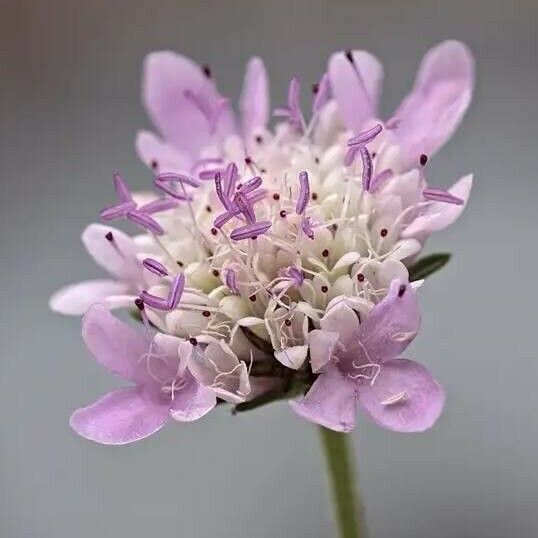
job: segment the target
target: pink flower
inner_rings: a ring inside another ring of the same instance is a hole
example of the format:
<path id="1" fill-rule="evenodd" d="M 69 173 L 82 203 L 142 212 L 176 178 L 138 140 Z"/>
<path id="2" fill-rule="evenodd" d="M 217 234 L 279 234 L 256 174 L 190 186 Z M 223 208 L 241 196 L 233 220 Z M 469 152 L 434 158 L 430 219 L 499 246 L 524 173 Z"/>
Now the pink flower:
<path id="1" fill-rule="evenodd" d="M 407 432 L 424 431 L 433 425 L 441 413 L 444 402 L 444 391 L 423 366 L 400 356 L 417 334 L 420 322 L 418 307 L 413 289 L 398 280 L 394 280 L 386 297 L 372 309 L 365 319 L 342 300 L 328 310 L 321 322 L 321 329 L 310 332 L 309 341 L 312 369 L 321 373 L 303 399 L 291 403 L 293 410 L 302 417 L 336 431 L 349 431 L 354 428 L 357 405 L 375 422 L 381 426 L 394 431 Z"/>
<path id="2" fill-rule="evenodd" d="M 216 405 L 216 395 L 214 391 L 198 383 L 189 371 L 188 365 L 193 347 L 193 343 L 168 335 L 159 333 L 149 338 L 117 319 L 103 305 L 93 305 L 83 318 L 82 334 L 87 347 L 99 363 L 111 372 L 135 385 L 111 392 L 89 406 L 74 412 L 69 423 L 78 434 L 90 440 L 105 444 L 121 445 L 142 439 L 159 430 L 171 418 L 177 421 L 186 422 L 198 420 Z"/>

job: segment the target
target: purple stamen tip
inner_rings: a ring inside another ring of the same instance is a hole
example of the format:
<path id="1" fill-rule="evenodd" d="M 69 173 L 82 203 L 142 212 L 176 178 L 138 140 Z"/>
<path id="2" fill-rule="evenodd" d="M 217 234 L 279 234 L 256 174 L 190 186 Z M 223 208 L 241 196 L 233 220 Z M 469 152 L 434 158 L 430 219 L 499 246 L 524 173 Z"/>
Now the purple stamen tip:
<path id="1" fill-rule="evenodd" d="M 143 303 L 148 306 L 156 310 L 165 311 L 169 311 L 168 302 L 165 298 L 158 297 L 144 290 L 140 294 L 140 298 Z"/>
<path id="2" fill-rule="evenodd" d="M 257 176 L 247 181 L 239 187 L 238 191 L 242 194 L 247 194 L 253 191 L 259 187 L 260 187 L 263 181 L 261 177 Z"/>
<path id="3" fill-rule="evenodd" d="M 232 240 L 237 241 L 250 238 L 254 238 L 267 232 L 271 225 L 271 221 L 260 221 L 240 227 L 232 231 L 230 236 Z"/>
<path id="4" fill-rule="evenodd" d="M 442 189 L 429 187 L 423 190 L 423 195 L 425 199 L 438 202 L 442 202 L 457 205 L 464 205 L 464 200 L 460 198 L 455 196 L 449 192 Z"/>
<path id="5" fill-rule="evenodd" d="M 234 201 L 240 211 L 244 216 L 248 224 L 252 224 L 255 223 L 255 215 L 253 207 L 250 201 L 245 194 L 241 193 L 242 192 L 237 192 L 234 196 Z"/>
<path id="6" fill-rule="evenodd" d="M 350 147 L 349 147 L 344 158 L 344 164 L 347 168 L 348 167 L 352 165 L 359 151 L 359 150 L 358 146 L 352 146 Z"/>
<path id="7" fill-rule="evenodd" d="M 154 259 L 150 258 L 145 258 L 142 263 L 145 268 L 149 271 L 158 276 L 163 277 L 168 275 L 166 268 L 161 263 Z"/>
<path id="8" fill-rule="evenodd" d="M 236 279 L 236 275 L 235 271 L 231 269 L 227 269 L 225 277 L 226 285 L 230 290 L 231 291 L 236 294 L 239 294 L 239 290 L 237 287 Z"/>
<path id="9" fill-rule="evenodd" d="M 185 284 L 185 276 L 183 272 L 175 277 L 172 283 L 168 297 L 168 308 L 171 310 L 175 308 L 178 304 L 180 300 L 184 290 Z"/>
<path id="10" fill-rule="evenodd" d="M 369 191 L 371 182 L 373 169 L 371 156 L 367 148 L 363 146 L 361 146 L 359 151 L 361 156 L 363 166 L 362 177 L 362 186 L 364 191 Z"/>
<path id="11" fill-rule="evenodd" d="M 309 180 L 308 175 L 306 171 L 299 172 L 300 191 L 296 205 L 296 213 L 300 215 L 304 212 L 308 203 L 310 196 L 310 191 Z"/>
<path id="12" fill-rule="evenodd" d="M 127 212 L 131 211 L 136 209 L 136 203 L 133 201 L 122 202 L 122 203 L 107 207 L 101 211 L 100 215 L 103 220 L 108 221 L 117 219 L 126 216 Z"/>
<path id="13" fill-rule="evenodd" d="M 139 208 L 138 211 L 149 215 L 160 212 L 165 211 L 176 208 L 179 205 L 177 200 L 168 198 L 161 199 L 155 200 L 144 205 Z"/>
<path id="14" fill-rule="evenodd" d="M 314 231 L 312 226 L 312 222 L 310 217 L 308 217 L 302 219 L 301 224 L 302 231 L 306 234 L 305 235 L 311 239 L 314 239 Z"/>
<path id="15" fill-rule="evenodd" d="M 383 128 L 381 124 L 376 124 L 375 126 L 368 130 L 358 134 L 358 135 L 349 139 L 347 144 L 349 147 L 356 146 L 363 146 L 373 141 L 381 132 Z"/>
<path id="16" fill-rule="evenodd" d="M 390 169 L 385 169 L 385 170 L 376 175 L 372 180 L 370 184 L 370 192 L 374 192 L 380 188 L 385 182 L 393 176 L 393 171 Z"/>

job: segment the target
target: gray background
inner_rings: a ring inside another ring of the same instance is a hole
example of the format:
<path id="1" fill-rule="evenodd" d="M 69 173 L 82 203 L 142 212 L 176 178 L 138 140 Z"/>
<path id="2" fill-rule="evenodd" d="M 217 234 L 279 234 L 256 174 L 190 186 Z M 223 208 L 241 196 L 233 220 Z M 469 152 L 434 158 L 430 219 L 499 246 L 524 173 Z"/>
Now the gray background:
<path id="1" fill-rule="evenodd" d="M 224 94 L 238 95 L 244 63 L 253 52 L 266 58 L 272 81 L 273 105 L 282 102 L 289 77 L 298 72 L 306 83 L 317 79 L 331 50 L 349 47 L 368 48 L 385 62 L 384 107 L 389 112 L 410 86 L 420 56 L 433 44 L 448 37 L 465 40 L 476 54 L 478 77 L 474 103 L 458 135 L 429 165 L 433 182 L 444 186 L 471 170 L 476 173 L 476 187 L 467 211 L 457 225 L 433 238 L 427 249 L 453 251 L 455 259 L 421 291 L 424 327 L 409 355 L 426 362 L 448 390 L 447 409 L 437 426 L 427 435 L 399 435 L 384 431 L 361 419 L 354 437 L 372 537 L 529 537 L 538 536 L 538 443 L 536 330 L 536 178 L 538 121 L 536 3 L 496 1 L 255 2 L 51 1 L 1 1 L 0 35 L 1 141 L 1 361 L 0 536 L 8 538 L 126 537 L 165 536 L 198 537 L 329 537 L 333 530 L 315 429 L 291 415 L 284 403 L 235 418 L 222 409 L 196 424 L 168 428 L 145 442 L 119 449 L 98 446 L 75 437 L 66 423 L 73 408 L 91 401 L 117 383 L 94 364 L 81 344 L 78 319 L 64 319 L 47 311 L 48 294 L 64 283 L 101 274 L 82 250 L 78 234 L 111 197 L 110 174 L 119 168 L 134 186 L 146 185 L 150 177 L 133 152 L 134 131 L 149 125 L 138 99 L 142 56 L 155 49 L 174 48 L 212 66 Z"/>

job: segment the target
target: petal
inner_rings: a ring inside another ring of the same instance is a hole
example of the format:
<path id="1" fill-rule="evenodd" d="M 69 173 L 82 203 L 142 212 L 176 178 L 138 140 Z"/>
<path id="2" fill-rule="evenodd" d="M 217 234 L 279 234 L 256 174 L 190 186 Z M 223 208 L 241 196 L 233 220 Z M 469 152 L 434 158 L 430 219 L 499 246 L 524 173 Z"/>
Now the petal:
<path id="1" fill-rule="evenodd" d="M 102 444 L 119 445 L 130 443 L 145 438 L 159 430 L 166 422 L 169 416 L 168 406 L 153 402 L 141 388 L 132 387 L 118 390 L 110 393 L 101 398 L 93 404 L 87 407 L 79 409 L 72 414 L 70 421 L 71 427 L 80 435 L 85 438 Z"/>
<path id="2" fill-rule="evenodd" d="M 88 226 L 84 231 L 82 235 L 82 241 L 88 252 L 99 266 L 103 267 L 110 273 L 120 279 L 131 278 L 140 266 L 136 259 L 137 247 L 132 238 L 116 228 L 100 224 L 95 223 Z M 108 233 L 113 233 L 114 245 L 105 238 Z"/>
<path id="3" fill-rule="evenodd" d="M 352 430 L 355 425 L 357 401 L 356 384 L 342 375 L 335 366 L 331 366 L 318 377 L 308 392 L 302 399 L 290 402 L 292 409 L 301 417 L 336 431 L 348 432 Z"/>
<path id="4" fill-rule="evenodd" d="M 242 116 L 242 124 L 244 137 L 248 140 L 259 129 L 264 129 L 268 121 L 269 115 L 269 88 L 267 75 L 264 63 L 260 58 L 254 57 L 248 61 L 246 69 L 240 101 L 240 108 Z"/>
<path id="5" fill-rule="evenodd" d="M 189 422 L 197 420 L 206 414 L 215 407 L 217 399 L 215 391 L 200 384 L 188 373 L 189 379 L 184 387 L 178 392 L 174 393 L 174 398 L 170 412 L 173 419 L 180 422 Z"/>
<path id="6" fill-rule="evenodd" d="M 145 370 L 141 359 L 148 349 L 148 344 L 142 333 L 137 331 L 115 317 L 102 305 L 96 304 L 89 309 L 83 318 L 82 325 L 82 335 L 88 349 L 99 363 L 111 372 L 125 379 L 140 383 L 145 380 L 144 374 Z"/>
<path id="7" fill-rule="evenodd" d="M 312 371 L 316 373 L 320 371 L 330 360 L 334 349 L 339 339 L 339 334 L 336 332 L 315 329 L 308 333 L 308 339 L 310 354 L 310 360 Z"/>
<path id="8" fill-rule="evenodd" d="M 417 362 L 406 359 L 394 359 L 383 364 L 373 386 L 366 382 L 359 386 L 359 403 L 362 409 L 379 425 L 390 430 L 402 432 L 419 432 L 427 430 L 436 422 L 443 408 L 445 397 L 443 389 L 431 375 L 426 368 Z"/>
<path id="9" fill-rule="evenodd" d="M 341 52 L 333 54 L 329 61 L 328 71 L 333 95 L 339 107 L 341 116 L 347 127 L 356 133 L 360 131 L 366 121 L 376 116 L 377 106 L 383 75 L 383 69 L 377 58 L 365 51 L 356 50 L 352 52 L 353 63 L 351 63 L 345 53 Z"/>
<path id="10" fill-rule="evenodd" d="M 275 358 L 282 364 L 287 367 L 295 370 L 299 369 L 305 361 L 308 351 L 308 345 L 299 345 L 297 346 L 291 346 L 275 352 L 274 353 Z"/>
<path id="11" fill-rule="evenodd" d="M 325 331 L 336 332 L 339 336 L 340 340 L 344 345 L 354 337 L 359 327 L 359 319 L 355 311 L 343 300 L 338 302 L 333 306 L 327 310 L 320 322 L 321 329 Z"/>
<path id="12" fill-rule="evenodd" d="M 432 155 L 449 139 L 459 124 L 471 101 L 474 83 L 474 60 L 466 46 L 456 41 L 445 41 L 432 49 L 426 54 L 420 65 L 413 90 L 404 100 L 393 116 L 399 120 L 395 133 L 404 150 L 408 165 L 417 163 L 421 154 Z"/>
<path id="13" fill-rule="evenodd" d="M 465 201 L 462 205 L 458 205 L 440 202 L 432 202 L 425 214 L 418 217 L 405 228 L 402 233 L 402 237 L 410 237 L 417 236 L 420 238 L 433 232 L 441 230 L 447 227 L 457 220 L 465 208 L 470 195 L 473 181 L 473 175 L 471 174 L 462 178 L 447 191 Z"/>
<path id="14" fill-rule="evenodd" d="M 136 138 L 135 145 L 138 156 L 149 168 L 159 173 L 168 172 L 180 172 L 185 170 L 189 170 L 192 164 L 192 160 L 189 156 L 174 148 L 169 144 L 166 143 L 153 133 L 146 131 L 139 131 Z"/>
<path id="15" fill-rule="evenodd" d="M 184 56 L 169 51 L 153 52 L 147 56 L 144 63 L 143 88 L 143 100 L 148 113 L 164 138 L 176 148 L 190 155 L 196 155 L 203 148 L 233 132 L 233 116 L 228 109 L 220 115 L 213 135 L 207 118 L 185 93 L 189 92 L 213 108 L 218 106 L 220 97 L 212 80 L 205 75 L 200 67 Z"/>
<path id="16" fill-rule="evenodd" d="M 359 353 L 363 353 L 367 363 L 378 363 L 395 358 L 407 347 L 417 334 L 420 324 L 420 316 L 415 293 L 411 286 L 396 279 L 391 282 L 389 291 L 385 298 L 374 307 L 360 326 L 358 338 L 360 345 Z"/>
<path id="17" fill-rule="evenodd" d="M 102 302 L 111 296 L 127 293 L 129 287 L 126 283 L 110 280 L 90 280 L 66 286 L 55 292 L 51 297 L 49 301 L 49 306 L 52 310 L 61 314 L 70 315 L 81 315 L 85 313 L 92 304 Z"/>

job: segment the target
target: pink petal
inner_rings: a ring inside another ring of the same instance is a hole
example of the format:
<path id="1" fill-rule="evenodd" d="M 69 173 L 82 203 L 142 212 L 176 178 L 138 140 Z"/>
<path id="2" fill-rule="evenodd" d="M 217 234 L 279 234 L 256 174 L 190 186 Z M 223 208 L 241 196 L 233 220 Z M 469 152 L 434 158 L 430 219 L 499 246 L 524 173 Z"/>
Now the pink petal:
<path id="1" fill-rule="evenodd" d="M 444 405 L 445 396 L 442 388 L 423 365 L 407 359 L 394 359 L 383 364 L 380 372 L 373 386 L 368 383 L 361 384 L 359 388 L 359 403 L 362 409 L 379 425 L 390 430 L 402 432 L 420 432 L 429 429 L 439 417 Z"/>
<path id="2" fill-rule="evenodd" d="M 357 362 L 379 363 L 395 358 L 405 349 L 417 334 L 420 324 L 420 316 L 415 293 L 411 286 L 399 280 L 393 280 L 388 293 L 385 298 L 372 309 L 360 327 L 358 338 L 361 344 L 357 352 L 364 354 L 363 361 Z"/>
<path id="3" fill-rule="evenodd" d="M 137 331 L 115 317 L 102 305 L 96 304 L 91 307 L 85 315 L 82 322 L 82 335 L 88 349 L 100 364 L 113 373 L 123 378 L 141 384 L 145 379 L 145 364 L 142 359 L 144 354 L 148 351 L 149 345 L 142 333 Z"/>
<path id="4" fill-rule="evenodd" d="M 54 311 L 66 315 L 81 315 L 85 313 L 92 304 L 103 302 L 110 297 L 126 293 L 130 289 L 126 283 L 110 280 L 92 280 L 73 284 L 64 287 L 54 293 L 49 300 L 49 307 Z"/>
<path id="5" fill-rule="evenodd" d="M 449 139 L 459 124 L 471 101 L 474 83 L 474 60 L 466 46 L 456 41 L 445 41 L 432 49 L 426 54 L 420 65 L 413 90 L 404 100 L 394 115 L 399 121 L 395 133 L 403 148 L 409 167 L 417 163 L 421 154 L 432 155 Z"/>
<path id="6" fill-rule="evenodd" d="M 121 231 L 109 226 L 94 223 L 88 226 L 84 231 L 82 235 L 82 241 L 88 252 L 99 266 L 103 267 L 111 274 L 120 279 L 124 280 L 133 276 L 139 266 L 135 258 L 138 249 L 133 239 Z M 107 233 L 113 233 L 114 243 L 113 245 L 106 238 Z"/>
<path id="7" fill-rule="evenodd" d="M 80 435 L 85 438 L 102 444 L 113 445 L 121 445 L 133 442 L 147 437 L 162 428 L 169 417 L 168 406 L 155 402 L 148 397 L 141 388 L 130 387 L 109 393 L 88 407 L 79 409 L 72 414 L 70 421 L 71 427 Z"/>
<path id="8" fill-rule="evenodd" d="M 269 85 L 266 70 L 263 62 L 260 58 L 254 57 L 249 60 L 247 65 L 240 102 L 240 107 L 242 118 L 243 135 L 247 140 L 259 129 L 265 128 L 269 117 Z"/>
<path id="9" fill-rule="evenodd" d="M 349 379 L 344 377 L 335 366 L 331 366 L 318 377 L 308 392 L 302 399 L 290 402 L 292 409 L 301 417 L 336 431 L 349 432 L 355 427 L 357 399 L 356 384 Z"/>
<path id="10" fill-rule="evenodd" d="M 310 360 L 312 371 L 315 373 L 319 372 L 330 360 L 334 349 L 339 339 L 339 334 L 336 332 L 315 329 L 308 333 L 308 339 L 310 354 Z"/>
<path id="11" fill-rule="evenodd" d="M 365 122 L 370 119 L 376 117 L 378 99 L 383 77 L 383 68 L 377 58 L 365 51 L 352 51 L 353 65 L 343 52 L 333 54 L 329 61 L 328 72 L 333 95 L 337 103 L 343 120 L 347 127 L 356 133 L 360 132 Z"/>
<path id="12" fill-rule="evenodd" d="M 186 91 L 196 96 L 208 104 L 214 109 L 220 105 L 222 99 L 218 93 L 212 80 L 205 75 L 200 67 L 184 56 L 168 51 L 150 53 L 145 59 L 143 81 L 143 100 L 148 113 L 164 138 L 176 148 L 196 157 L 200 150 L 234 131 L 234 121 L 230 110 L 223 111 L 219 116 L 215 131 L 211 135 L 212 127 L 204 115 L 186 95 Z"/>
<path id="13" fill-rule="evenodd" d="M 428 235 L 433 232 L 441 230 L 447 227 L 457 220 L 465 208 L 470 195 L 473 181 L 473 175 L 471 174 L 462 178 L 447 191 L 465 201 L 462 205 L 458 205 L 439 202 L 433 202 L 429 207 L 425 214 L 418 217 L 408 226 L 403 231 L 401 235 L 404 237 L 410 237 Z"/>
<path id="14" fill-rule="evenodd" d="M 189 170 L 192 164 L 192 160 L 189 156 L 174 148 L 169 144 L 166 143 L 153 133 L 146 131 L 139 131 L 136 138 L 135 145 L 137 153 L 141 160 L 152 170 L 156 173 L 171 172 L 181 172 L 185 170 Z"/>
<path id="15" fill-rule="evenodd" d="M 333 306 L 329 308 L 323 317 L 320 321 L 321 330 L 334 332 L 339 335 L 340 340 L 344 345 L 356 336 L 357 331 L 359 328 L 359 319 L 355 311 L 342 300 L 337 303 Z"/>
<path id="16" fill-rule="evenodd" d="M 172 417 L 177 421 L 184 422 L 188 422 L 197 420 L 206 414 L 216 406 L 216 395 L 215 391 L 200 384 L 188 373 L 188 380 L 185 385 L 180 391 L 175 393 L 170 412 Z"/>

